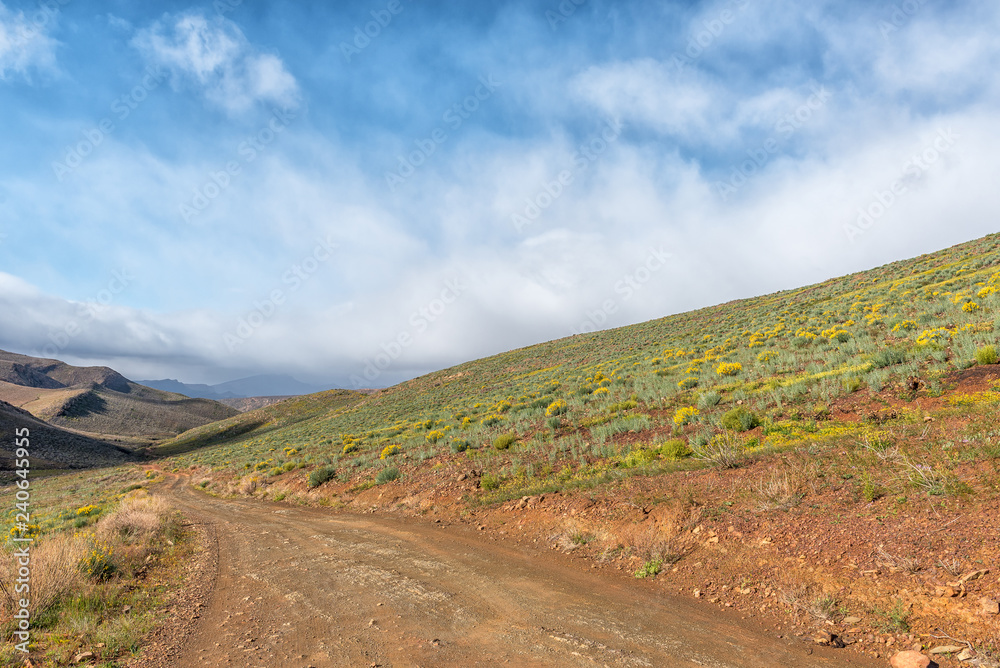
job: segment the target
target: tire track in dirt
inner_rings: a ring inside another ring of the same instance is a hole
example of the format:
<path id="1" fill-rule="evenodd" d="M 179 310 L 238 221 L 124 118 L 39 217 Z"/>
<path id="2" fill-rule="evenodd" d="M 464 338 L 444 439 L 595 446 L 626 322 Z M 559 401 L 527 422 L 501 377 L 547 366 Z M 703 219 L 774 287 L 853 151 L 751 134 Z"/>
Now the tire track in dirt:
<path id="1" fill-rule="evenodd" d="M 789 667 L 824 668 L 882 665 L 846 652 L 786 643 L 729 615 L 628 582 L 568 567 L 555 556 L 492 543 L 468 529 L 243 500 L 220 500 L 191 488 L 183 477 L 171 477 L 163 492 L 188 518 L 213 528 L 218 544 L 216 584 L 189 633 L 180 639 L 175 666 L 212 666 L 322 668 L 337 666 L 653 666 L 731 668 Z"/>

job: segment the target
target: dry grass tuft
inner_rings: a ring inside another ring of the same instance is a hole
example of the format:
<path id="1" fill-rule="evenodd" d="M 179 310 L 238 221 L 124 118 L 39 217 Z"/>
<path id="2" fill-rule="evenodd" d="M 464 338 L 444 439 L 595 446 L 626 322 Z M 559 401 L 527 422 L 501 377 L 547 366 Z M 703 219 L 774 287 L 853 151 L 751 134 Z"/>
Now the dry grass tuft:
<path id="1" fill-rule="evenodd" d="M 879 545 L 875 553 L 876 561 L 879 565 L 910 574 L 914 574 L 924 569 L 918 559 L 898 556 L 893 555 L 884 549 L 884 545 Z"/>
<path id="2" fill-rule="evenodd" d="M 63 596 L 80 588 L 84 583 L 84 578 L 78 566 L 87 551 L 87 544 L 80 537 L 64 534 L 60 534 L 34 544 L 31 550 L 31 591 L 29 611 L 34 615 L 46 609 Z M 25 596 L 14 592 L 13 585 L 18 567 L 15 557 L 9 553 L 5 553 L 0 561 L 0 603 L 5 617 L 11 615 L 18 609 L 17 600 Z"/>
<path id="3" fill-rule="evenodd" d="M 771 475 L 753 485 L 753 490 L 760 499 L 758 507 L 759 512 L 774 510 L 788 510 L 797 505 L 804 496 L 790 478 L 787 472 L 772 471 Z"/>

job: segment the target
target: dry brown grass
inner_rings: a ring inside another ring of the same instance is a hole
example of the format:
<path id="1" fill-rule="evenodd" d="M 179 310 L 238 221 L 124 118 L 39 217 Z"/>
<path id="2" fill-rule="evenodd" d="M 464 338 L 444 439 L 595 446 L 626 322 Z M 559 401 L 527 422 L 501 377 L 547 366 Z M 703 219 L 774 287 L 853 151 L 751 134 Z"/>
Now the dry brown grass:
<path id="1" fill-rule="evenodd" d="M 81 588 L 84 584 L 84 578 L 78 566 L 87 551 L 86 541 L 78 536 L 59 534 L 34 544 L 30 552 L 31 559 L 30 601 L 29 610 L 33 615 L 46 609 L 64 595 Z M 18 609 L 17 600 L 26 596 L 14 592 L 14 582 L 17 577 L 18 564 L 13 554 L 5 552 L 0 562 L 0 602 L 6 619 Z"/>
<path id="2" fill-rule="evenodd" d="M 114 546 L 116 566 L 126 573 L 132 574 L 141 569 L 149 556 L 160 552 L 164 546 L 162 540 L 171 541 L 171 536 L 177 533 L 176 518 L 172 508 L 162 498 L 140 491 L 125 498 L 114 511 L 103 517 L 96 526 L 95 538 Z"/>
<path id="3" fill-rule="evenodd" d="M 87 579 L 80 566 L 95 541 L 112 549 L 116 568 L 124 575 L 130 576 L 143 567 L 148 557 L 161 551 L 163 547 L 162 541 L 177 532 L 175 516 L 170 506 L 161 499 L 140 491 L 123 499 L 117 508 L 99 520 L 93 533 L 61 533 L 44 537 L 33 545 L 30 552 L 31 585 L 29 610 L 33 614 L 43 611 L 65 595 L 82 591 L 88 587 Z M 13 584 L 17 577 L 18 563 L 13 553 L 5 552 L 0 558 L 0 608 L 7 619 L 17 608 L 17 599 L 26 597 L 14 591 Z"/>
<path id="4" fill-rule="evenodd" d="M 759 499 L 758 512 L 764 512 L 772 510 L 788 510 L 798 504 L 804 496 L 797 481 L 789 475 L 787 471 L 772 471 L 768 478 L 763 478 L 753 485 L 753 490 Z"/>

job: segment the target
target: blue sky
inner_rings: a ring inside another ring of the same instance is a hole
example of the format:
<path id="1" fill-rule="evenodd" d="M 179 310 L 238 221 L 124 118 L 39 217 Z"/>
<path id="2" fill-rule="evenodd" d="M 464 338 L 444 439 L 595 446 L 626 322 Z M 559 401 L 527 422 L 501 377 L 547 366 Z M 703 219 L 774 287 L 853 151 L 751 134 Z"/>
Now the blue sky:
<path id="1" fill-rule="evenodd" d="M 977 2 L 663 2 L 339 2 L 100 3 L 0 2 L 0 309 L 0 347 L 80 363 L 110 364 L 133 378 L 176 377 L 189 382 L 218 382 L 256 373 L 290 373 L 312 382 L 380 386 L 468 359 L 596 328 L 624 325 L 698 307 L 797 286 L 944 247 L 996 231 L 995 158 L 1000 142 L 997 81 L 1000 8 Z"/>

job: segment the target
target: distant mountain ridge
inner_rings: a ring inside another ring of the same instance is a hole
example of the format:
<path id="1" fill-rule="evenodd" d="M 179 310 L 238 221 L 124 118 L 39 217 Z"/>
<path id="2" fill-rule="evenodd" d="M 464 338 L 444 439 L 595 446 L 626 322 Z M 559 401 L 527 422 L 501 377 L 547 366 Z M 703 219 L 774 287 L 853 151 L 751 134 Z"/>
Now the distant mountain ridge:
<path id="1" fill-rule="evenodd" d="M 142 385 L 195 398 L 203 398 L 216 400 L 261 397 L 285 397 L 312 394 L 334 388 L 326 386 L 315 386 L 300 382 L 292 376 L 272 374 L 270 375 L 259 375 L 213 385 L 201 384 L 189 384 L 173 379 L 137 381 Z"/>
<path id="2" fill-rule="evenodd" d="M 0 350 L 0 400 L 46 423 L 54 429 L 62 429 L 84 434 L 91 438 L 86 442 L 62 438 L 63 442 L 96 454 L 94 443 L 123 439 L 149 443 L 173 436 L 189 429 L 238 414 L 236 410 L 218 402 L 200 398 L 196 399 L 148 387 L 131 381 L 113 369 L 101 366 L 77 367 L 55 359 L 38 358 Z M 86 457 L 66 456 L 63 460 L 53 457 L 52 461 L 84 466 Z M 91 458 L 106 464 L 107 457 Z"/>

